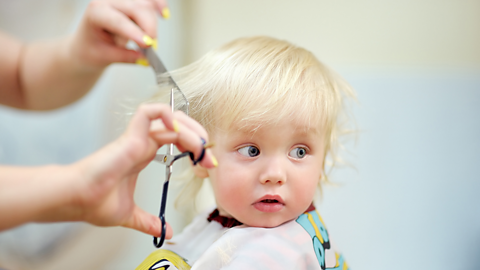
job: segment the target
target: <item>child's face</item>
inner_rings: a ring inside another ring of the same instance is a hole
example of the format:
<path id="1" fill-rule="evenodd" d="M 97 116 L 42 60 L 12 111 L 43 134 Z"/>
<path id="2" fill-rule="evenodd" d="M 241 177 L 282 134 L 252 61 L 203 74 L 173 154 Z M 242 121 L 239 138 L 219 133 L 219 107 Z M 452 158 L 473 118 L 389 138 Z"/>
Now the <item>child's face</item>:
<path id="1" fill-rule="evenodd" d="M 246 225 L 258 227 L 274 227 L 291 220 L 295 218 L 305 211 L 312 202 L 319 181 L 321 177 L 324 153 L 323 139 L 319 133 L 312 131 L 305 132 L 303 127 L 288 122 L 278 126 L 261 128 L 254 133 L 246 133 L 234 130 L 223 132 L 217 131 L 211 140 L 217 144 L 212 150 L 219 163 L 219 167 L 209 170 L 210 177 L 220 214 L 233 217 Z"/>

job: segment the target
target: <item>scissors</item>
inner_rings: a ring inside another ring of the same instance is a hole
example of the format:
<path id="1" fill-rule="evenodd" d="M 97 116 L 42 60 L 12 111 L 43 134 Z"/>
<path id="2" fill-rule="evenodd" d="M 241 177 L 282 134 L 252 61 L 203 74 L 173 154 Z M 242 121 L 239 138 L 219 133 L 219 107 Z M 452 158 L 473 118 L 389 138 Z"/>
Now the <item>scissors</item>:
<path id="1" fill-rule="evenodd" d="M 202 160 L 205 154 L 205 149 L 209 147 L 203 138 L 202 140 L 204 147 L 198 159 L 195 159 L 193 152 L 184 152 L 177 155 L 173 155 L 174 145 L 169 143 L 166 154 L 157 154 L 154 159 L 162 164 L 166 165 L 166 171 L 162 194 L 159 216 L 162 224 L 162 229 L 160 241 L 158 237 L 153 237 L 153 242 L 155 247 L 160 248 L 164 243 L 166 232 L 165 209 L 166 205 L 169 181 L 172 173 L 172 164 L 176 161 L 188 155 L 195 165 Z M 155 73 L 157 84 L 165 84 L 165 74 L 167 70 L 158 56 L 152 47 L 139 49 L 145 56 L 152 67 Z M 170 75 L 167 76 L 167 83 L 172 86 L 170 93 L 170 104 L 173 113 L 175 107 L 174 92 L 179 91 L 186 103 L 183 107 L 183 111 L 188 115 L 188 108 L 189 104 L 184 94 Z"/>

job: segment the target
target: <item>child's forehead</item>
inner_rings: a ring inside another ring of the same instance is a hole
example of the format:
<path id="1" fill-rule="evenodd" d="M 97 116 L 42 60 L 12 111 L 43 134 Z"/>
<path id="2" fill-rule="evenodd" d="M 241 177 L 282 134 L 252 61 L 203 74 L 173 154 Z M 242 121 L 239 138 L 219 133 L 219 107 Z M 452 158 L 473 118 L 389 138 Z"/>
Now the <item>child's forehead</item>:
<path id="1" fill-rule="evenodd" d="M 308 124 L 304 121 L 297 121 L 285 119 L 284 121 L 281 120 L 277 122 L 246 122 L 242 123 L 242 121 L 234 124 L 227 125 L 223 125 L 216 130 L 221 132 L 238 135 L 238 136 L 253 137 L 258 134 L 274 129 L 278 130 L 279 129 L 284 130 L 292 134 L 300 136 L 308 135 L 314 137 L 321 137 L 325 132 L 322 125 L 316 125 Z"/>

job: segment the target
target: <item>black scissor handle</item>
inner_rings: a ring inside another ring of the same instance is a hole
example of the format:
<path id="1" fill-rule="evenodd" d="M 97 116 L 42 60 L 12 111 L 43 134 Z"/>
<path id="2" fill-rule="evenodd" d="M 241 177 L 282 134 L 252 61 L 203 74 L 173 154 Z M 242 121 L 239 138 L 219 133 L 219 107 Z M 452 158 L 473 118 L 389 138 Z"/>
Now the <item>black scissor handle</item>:
<path id="1" fill-rule="evenodd" d="M 161 221 L 162 227 L 161 235 L 160 237 L 160 241 L 158 240 L 159 238 L 157 237 L 153 237 L 153 242 L 155 247 L 160 248 L 163 244 L 165 239 L 167 226 L 166 227 L 165 214 L 165 210 L 167 198 L 168 189 L 169 181 L 166 181 L 163 188 L 161 205 L 160 210 L 159 217 Z"/>
<path id="2" fill-rule="evenodd" d="M 194 166 L 204 158 L 205 154 L 205 150 L 206 150 L 204 146 L 202 149 L 202 151 L 198 159 L 195 160 L 194 154 L 192 152 L 188 152 L 189 154 L 189 156 L 192 161 Z M 201 138 L 202 143 L 205 147 L 206 142 L 205 139 Z"/>
<path id="3" fill-rule="evenodd" d="M 166 227 L 165 215 L 165 211 L 168 191 L 169 181 L 165 181 L 164 184 L 163 188 L 161 204 L 160 208 L 159 217 L 161 221 L 162 227 L 161 237 L 153 237 L 153 243 L 155 247 L 160 248 L 163 244 L 165 240 L 167 225 Z M 185 152 L 181 154 L 176 156 L 176 157 L 172 162 L 184 156 L 188 153 L 189 156 L 193 163 L 193 165 L 195 165 L 202 160 L 205 155 L 205 148 L 203 148 L 201 153 L 198 159 L 194 160 L 194 154 L 191 152 Z M 207 142 L 202 138 L 201 139 L 204 146 Z"/>

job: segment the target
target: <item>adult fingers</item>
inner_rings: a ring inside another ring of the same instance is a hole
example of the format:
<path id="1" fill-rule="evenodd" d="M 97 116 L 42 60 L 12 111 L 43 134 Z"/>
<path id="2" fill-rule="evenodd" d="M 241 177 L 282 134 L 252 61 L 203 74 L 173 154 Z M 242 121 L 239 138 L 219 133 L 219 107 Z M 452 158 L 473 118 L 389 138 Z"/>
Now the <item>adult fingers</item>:
<path id="1" fill-rule="evenodd" d="M 195 157 L 199 157 L 203 148 L 201 137 L 208 141 L 208 135 L 201 125 L 194 120 L 182 113 L 176 113 L 175 116 L 177 117 L 175 127 L 173 119 L 174 115 L 171 111 L 171 107 L 165 104 L 152 103 L 141 105 L 132 119 L 128 129 L 127 134 L 140 138 L 145 138 L 148 136 L 156 141 L 158 145 L 173 143 L 182 151 L 187 150 L 193 152 Z M 209 168 L 216 166 L 217 163 L 211 152 L 207 150 L 205 156 L 200 163 L 203 166 Z M 162 124 L 155 125 L 152 121 L 159 118 L 162 120 Z"/>
<path id="2" fill-rule="evenodd" d="M 140 0 L 138 1 L 93 1 L 90 3 L 86 13 L 87 19 L 93 24 L 115 35 L 121 36 L 124 38 L 134 40 L 138 45 L 143 47 L 151 45 L 151 41 L 144 40 L 145 35 L 156 37 L 156 31 L 157 21 L 154 4 L 149 0 Z"/>
<path id="3" fill-rule="evenodd" d="M 180 151 L 187 150 L 199 154 L 203 147 L 200 135 L 176 119 L 175 127 L 176 131 L 174 132 L 162 127 L 159 127 L 158 123 L 153 123 L 150 130 L 150 134 L 152 138 L 156 140 L 160 144 L 166 144 L 171 143 L 175 144 Z"/>
<path id="4" fill-rule="evenodd" d="M 122 47 L 111 46 L 106 49 L 102 51 L 102 57 L 109 63 L 116 62 L 131 63 L 135 63 L 139 58 L 143 57 L 142 54 L 136 51 L 127 49 Z"/>
<path id="5" fill-rule="evenodd" d="M 170 10 L 166 0 L 141 0 L 131 1 L 127 0 L 125 1 L 118 1 L 114 2 L 114 7 L 125 14 L 135 22 L 147 35 L 151 37 L 156 38 L 157 32 L 157 12 L 165 19 L 169 19 L 170 15 Z M 141 40 L 145 42 L 145 41 L 143 35 Z M 136 42 L 140 45 L 144 44 Z M 145 44 L 148 46 L 150 44 Z"/>
<path id="6" fill-rule="evenodd" d="M 153 236 L 160 237 L 162 230 L 162 225 L 160 219 L 156 216 L 150 214 L 145 211 L 137 206 L 136 205 L 131 217 L 122 226 L 134 229 L 145 233 Z M 167 222 L 166 238 L 169 239 L 173 236 L 173 232 L 170 225 Z"/>
<path id="7" fill-rule="evenodd" d="M 151 2 L 154 7 L 155 10 L 165 19 L 169 19 L 170 15 L 170 12 L 167 1 L 165 0 L 147 0 Z"/>
<path id="8" fill-rule="evenodd" d="M 112 1 L 112 6 L 119 11 L 135 22 L 144 32 L 144 33 L 153 38 L 155 38 L 157 33 L 156 29 L 157 27 L 157 7 L 155 3 L 150 0 L 141 0 L 131 1 L 125 0 L 127 1 Z M 129 38 L 137 42 L 137 44 L 142 45 L 144 44 L 148 46 L 152 44 L 145 44 L 142 34 L 141 39 L 142 37 L 141 43 L 133 37 L 126 36 Z"/>
<path id="9" fill-rule="evenodd" d="M 115 35 L 119 35 L 128 39 L 132 39 L 138 44 L 145 46 L 145 43 L 142 39 L 145 34 L 138 25 L 137 25 L 132 21 L 123 13 L 116 9 L 112 8 L 108 2 L 102 1 L 93 1 L 89 3 L 89 8 L 87 11 L 88 16 L 88 20 L 94 25 L 111 33 Z"/>
<path id="10" fill-rule="evenodd" d="M 169 19 L 170 15 L 170 9 L 169 11 L 168 5 L 166 0 L 151 0 L 154 4 L 159 13 L 161 14 L 164 19 Z"/>
<path id="11" fill-rule="evenodd" d="M 175 111 L 174 113 L 174 117 L 180 122 L 196 133 L 204 139 L 208 141 L 208 134 L 207 132 L 201 124 L 187 115 L 182 111 Z"/>
<path id="12" fill-rule="evenodd" d="M 177 142 L 179 138 L 179 134 L 167 133 L 158 133 L 158 132 L 152 134 L 152 138 L 157 141 L 158 144 L 162 144 L 175 143 Z M 211 149 L 205 149 L 205 154 L 203 158 L 199 163 L 202 167 L 209 168 L 217 167 L 218 166 L 218 162 L 210 150 Z M 186 151 L 186 149 L 182 147 L 177 144 L 177 148 L 182 152 Z M 200 155 L 200 151 L 194 156 L 198 157 Z M 202 147 L 197 148 L 202 150 Z"/>
<path id="13" fill-rule="evenodd" d="M 201 126 L 197 127 L 200 131 L 194 130 L 189 126 L 184 123 L 189 123 L 194 120 L 190 118 L 182 119 L 177 119 L 177 126 L 178 132 L 176 133 L 172 132 L 160 127 L 152 128 L 151 133 L 151 137 L 155 140 L 160 144 L 174 143 L 181 152 L 190 151 L 194 153 L 195 158 L 198 158 L 203 150 L 203 146 L 201 138 L 203 138 L 208 141 L 208 137 L 205 131 Z M 211 152 L 207 148 L 204 158 L 200 161 L 201 165 L 205 167 L 210 168 L 217 166 L 217 163 Z M 202 135 L 198 134 L 201 133 Z"/>
<path id="14" fill-rule="evenodd" d="M 149 104 L 142 104 L 137 111 L 133 117 L 130 123 L 128 128 L 127 133 L 142 138 L 147 138 L 150 134 L 150 130 L 151 122 L 156 119 L 161 119 L 164 125 L 168 130 L 173 131 L 175 130 L 173 122 L 173 114 L 171 111 L 171 107 L 165 104 L 155 103 Z"/>
<path id="15" fill-rule="evenodd" d="M 192 130 L 196 133 L 200 135 L 200 137 L 206 141 L 206 143 L 210 143 L 209 142 L 209 137 L 207 132 L 202 125 L 181 111 L 175 111 L 175 118 Z M 208 168 L 215 167 L 219 164 L 216 159 L 213 155 L 210 150 L 207 149 L 203 158 L 200 163 L 201 165 Z M 199 148 L 198 152 L 193 152 L 195 153 L 195 157 L 199 157 L 201 152 L 203 149 L 203 145 Z M 210 142 L 211 144 L 215 142 Z"/>

